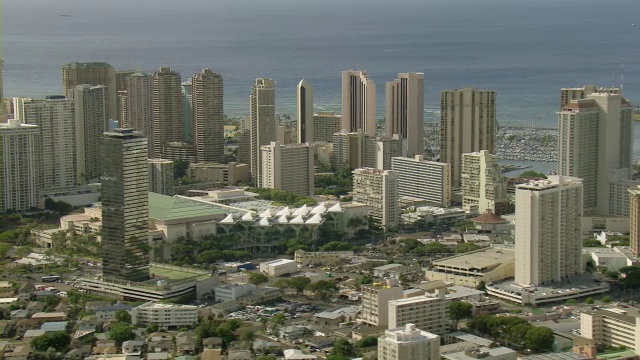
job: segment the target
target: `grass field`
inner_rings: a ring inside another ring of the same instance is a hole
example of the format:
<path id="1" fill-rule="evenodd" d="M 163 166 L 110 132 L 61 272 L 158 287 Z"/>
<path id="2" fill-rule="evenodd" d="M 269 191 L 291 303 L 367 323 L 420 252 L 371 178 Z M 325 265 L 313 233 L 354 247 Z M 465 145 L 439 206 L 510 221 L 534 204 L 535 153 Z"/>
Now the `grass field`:
<path id="1" fill-rule="evenodd" d="M 208 274 L 204 274 L 197 272 L 192 272 L 182 271 L 178 269 L 171 269 L 159 267 L 151 265 L 150 268 L 150 273 L 154 275 L 157 278 L 165 278 L 169 280 L 181 280 L 193 278 L 195 277 L 200 278 L 206 278 L 210 276 Z"/>

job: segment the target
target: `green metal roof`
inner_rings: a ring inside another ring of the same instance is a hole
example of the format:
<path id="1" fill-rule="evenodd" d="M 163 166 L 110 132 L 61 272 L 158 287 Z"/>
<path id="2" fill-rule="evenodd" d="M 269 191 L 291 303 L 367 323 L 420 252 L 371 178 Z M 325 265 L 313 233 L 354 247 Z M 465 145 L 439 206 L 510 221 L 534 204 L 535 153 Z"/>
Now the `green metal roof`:
<path id="1" fill-rule="evenodd" d="M 220 215 L 226 215 L 226 211 L 215 206 L 195 201 L 179 196 L 168 196 L 156 193 L 148 192 L 149 206 L 149 217 L 155 219 L 163 221 L 175 220 L 192 217 Z"/>
<path id="2" fill-rule="evenodd" d="M 606 352 L 597 354 L 597 359 L 604 359 L 608 360 L 623 359 L 633 358 L 637 356 L 637 354 L 631 350 L 621 350 L 623 351 Z"/>

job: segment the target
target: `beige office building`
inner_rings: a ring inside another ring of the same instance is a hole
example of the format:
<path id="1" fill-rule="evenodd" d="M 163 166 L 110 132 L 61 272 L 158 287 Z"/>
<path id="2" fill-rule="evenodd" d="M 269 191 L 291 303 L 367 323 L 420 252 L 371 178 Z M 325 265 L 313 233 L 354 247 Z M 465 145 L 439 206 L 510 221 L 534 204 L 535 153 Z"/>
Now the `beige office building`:
<path id="1" fill-rule="evenodd" d="M 401 138 L 405 140 L 407 144 L 407 157 L 413 157 L 424 153 L 424 73 L 418 73 L 410 72 L 398 74 L 398 78 L 391 82 L 387 82 L 386 87 L 386 101 L 385 134 L 387 137 L 391 137 L 395 134 L 400 134 Z"/>
<path id="2" fill-rule="evenodd" d="M 102 85 L 106 87 L 107 115 L 109 119 L 116 119 L 118 115 L 117 108 L 117 91 L 115 87 L 115 69 L 110 64 L 102 62 L 73 62 L 61 66 L 63 90 L 66 97 L 70 99 L 74 99 L 74 90 L 76 86 L 86 84 L 95 86 Z"/>
<path id="3" fill-rule="evenodd" d="M 213 163 L 193 163 L 189 164 L 189 176 L 201 182 L 217 182 L 228 185 L 236 185 L 239 183 L 248 183 L 250 179 L 250 170 L 248 164 L 232 162 L 227 164 Z"/>
<path id="4" fill-rule="evenodd" d="M 361 131 L 371 136 L 376 136 L 376 89 L 374 81 L 370 79 L 366 71 L 358 70 L 346 70 L 342 72 L 342 128 L 348 132 L 354 132 Z"/>
<path id="5" fill-rule="evenodd" d="M 175 180 L 174 175 L 174 161 L 163 159 L 148 159 L 147 163 L 148 167 L 148 191 L 165 195 L 172 196 L 174 195 L 174 184 Z"/>
<path id="6" fill-rule="evenodd" d="M 124 119 L 120 116 L 127 110 L 122 107 L 126 105 L 126 101 L 120 101 L 120 94 L 124 93 L 126 94 L 127 87 L 126 82 L 126 78 L 132 75 L 137 72 L 134 70 L 115 70 L 113 78 L 113 92 L 115 97 L 116 105 L 116 111 L 114 119 L 118 120 L 119 127 L 123 127 L 123 121 Z"/>
<path id="7" fill-rule="evenodd" d="M 172 142 L 181 142 L 183 133 L 183 110 L 182 101 L 181 78 L 180 74 L 174 71 L 169 67 L 161 67 L 158 71 L 153 74 L 152 97 L 152 107 L 153 111 L 152 120 L 152 130 L 149 139 L 149 158 L 165 158 L 164 149 L 165 144 Z"/>
<path id="8" fill-rule="evenodd" d="M 621 89 L 613 87 L 611 88 L 607 88 L 601 87 L 599 88 L 594 85 L 586 85 L 582 87 L 572 88 L 562 88 L 560 92 L 560 109 L 569 104 L 573 100 L 578 100 L 587 98 L 587 96 L 597 92 L 602 93 L 619 94 Z"/>
<path id="9" fill-rule="evenodd" d="M 452 178 L 452 186 L 458 189 L 461 185 L 461 164 L 462 154 L 486 150 L 493 154 L 495 153 L 496 121 L 496 92 L 492 90 L 485 90 L 469 88 L 441 91 L 440 151 L 440 161 L 451 164 Z"/>
<path id="10" fill-rule="evenodd" d="M 193 141 L 197 162 L 221 162 L 224 155 L 224 122 L 223 99 L 223 79 L 221 75 L 217 73 L 213 73 L 210 69 L 204 69 L 200 72 L 192 77 L 192 90 L 191 94 L 193 117 Z"/>
<path id="11" fill-rule="evenodd" d="M 375 326 L 388 326 L 389 322 L 389 309 L 388 305 L 390 301 L 403 298 L 403 288 L 398 285 L 397 281 L 393 279 L 389 279 L 386 283 L 374 283 L 370 285 L 363 285 L 361 288 L 362 298 L 360 320 L 365 323 Z"/>
<path id="12" fill-rule="evenodd" d="M 68 189 L 77 186 L 76 141 L 76 130 L 75 101 L 67 99 L 61 96 L 56 96 L 43 99 L 14 98 L 17 118 L 23 123 L 37 125 L 40 131 L 40 143 L 41 184 L 41 191 L 46 192 Z"/>
<path id="13" fill-rule="evenodd" d="M 582 196 L 583 188 L 581 179 L 556 175 L 542 180 L 516 186 L 515 273 L 515 282 L 527 286 L 535 286 L 565 280 L 583 272 L 582 259 Z"/>
<path id="14" fill-rule="evenodd" d="M 619 95 L 606 92 L 594 92 L 579 100 L 572 100 L 558 112 L 558 174 L 583 178 L 584 194 L 584 209 L 586 214 L 592 214 L 618 216 L 629 216 L 629 207 L 627 190 L 636 188 L 640 182 L 631 180 L 633 133 L 633 107 L 628 101 Z"/>
<path id="15" fill-rule="evenodd" d="M 5 121 L 7 110 L 5 107 L 5 104 L 3 94 L 3 66 L 4 60 L 0 58 L 0 121 L 3 122 Z"/>
<path id="16" fill-rule="evenodd" d="M 125 78 L 126 92 L 126 105 L 122 107 L 126 110 L 126 116 L 122 117 L 121 127 L 132 128 L 140 132 L 145 136 L 149 138 L 151 145 L 153 110 L 153 78 L 149 75 L 141 72 L 137 72 Z"/>
<path id="17" fill-rule="evenodd" d="M 419 329 L 413 324 L 408 324 L 403 327 L 386 330 L 384 335 L 378 339 L 378 360 L 436 360 L 440 359 L 440 336 Z"/>
<path id="18" fill-rule="evenodd" d="M 421 199 L 436 206 L 448 207 L 451 202 L 451 177 L 449 164 L 425 160 L 423 155 L 417 155 L 413 158 L 397 157 L 392 158 L 391 169 L 398 173 L 398 195 L 403 196 Z"/>
<path id="19" fill-rule="evenodd" d="M 344 130 L 333 135 L 333 151 L 331 157 L 332 166 L 336 169 L 340 169 L 347 166 L 352 169 L 367 167 L 383 170 L 391 170 L 391 158 L 405 155 L 404 144 L 397 134 L 393 138 L 379 137 L 374 137 L 362 132 L 349 133 Z"/>
<path id="20" fill-rule="evenodd" d="M 76 139 L 75 143 L 76 147 L 77 181 L 81 185 L 99 181 L 100 174 L 99 151 L 99 147 L 103 132 L 108 130 L 106 94 L 107 90 L 105 86 L 78 85 L 74 91 L 75 107 L 75 123 Z"/>
<path id="21" fill-rule="evenodd" d="M 21 124 L 19 120 L 10 119 L 7 123 L 0 123 L 1 152 L 0 181 L 0 210 L 4 212 L 8 210 L 23 211 L 39 205 L 38 196 L 39 196 L 41 167 L 40 158 L 40 132 L 37 125 Z"/>
<path id="22" fill-rule="evenodd" d="M 612 308 L 581 312 L 580 317 L 580 335 L 585 338 L 590 339 L 597 345 L 607 345 L 612 346 L 625 347 L 637 353 L 640 351 L 640 315 L 637 308 L 632 307 L 622 308 Z"/>
<path id="23" fill-rule="evenodd" d="M 448 310 L 448 305 L 450 302 L 445 296 L 446 292 L 440 289 L 435 297 L 425 295 L 406 298 L 389 301 L 388 306 L 389 316 L 389 328 L 395 328 L 402 327 L 408 324 L 415 324 L 419 329 L 436 334 L 443 334 L 449 332 L 450 322 Z"/>
<path id="24" fill-rule="evenodd" d="M 297 111 L 298 119 L 297 134 L 298 132 L 297 141 L 299 143 L 310 143 L 316 141 L 314 135 L 314 126 L 315 120 L 313 112 L 313 89 L 310 83 L 303 79 L 298 83 L 297 90 Z"/>
<path id="25" fill-rule="evenodd" d="M 640 185 L 634 190 L 628 190 L 629 194 L 630 212 L 629 216 L 630 218 L 630 246 L 632 253 L 638 256 L 640 249 Z"/>
<path id="26" fill-rule="evenodd" d="M 397 226 L 399 221 L 398 190 L 398 172 L 390 170 L 381 170 L 369 168 L 362 168 L 353 170 L 353 202 L 367 205 L 371 208 L 369 216 L 379 225 L 385 228 Z"/>
<path id="27" fill-rule="evenodd" d="M 261 159 L 261 147 L 277 140 L 277 127 L 278 125 L 275 113 L 275 81 L 265 78 L 257 78 L 251 89 L 250 102 L 249 136 L 250 162 L 251 176 L 256 185 L 260 187 L 262 174 Z"/>
<path id="28" fill-rule="evenodd" d="M 507 180 L 503 175 L 499 164 L 497 158 L 486 150 L 478 152 L 463 154 L 462 158 L 461 173 L 461 180 L 463 195 L 463 206 L 467 209 L 475 208 L 480 213 L 490 212 L 499 215 L 506 212 L 509 207 L 509 200 L 507 196 Z"/>
<path id="29" fill-rule="evenodd" d="M 260 187 L 283 190 L 294 193 L 301 196 L 313 196 L 314 190 L 314 161 L 313 146 L 309 144 L 296 144 L 282 145 L 278 142 L 270 142 L 272 143 L 261 147 L 262 174 Z"/>
<path id="30" fill-rule="evenodd" d="M 313 142 L 333 142 L 333 134 L 340 132 L 341 128 L 341 115 L 337 115 L 332 112 L 320 112 L 313 115 Z"/>

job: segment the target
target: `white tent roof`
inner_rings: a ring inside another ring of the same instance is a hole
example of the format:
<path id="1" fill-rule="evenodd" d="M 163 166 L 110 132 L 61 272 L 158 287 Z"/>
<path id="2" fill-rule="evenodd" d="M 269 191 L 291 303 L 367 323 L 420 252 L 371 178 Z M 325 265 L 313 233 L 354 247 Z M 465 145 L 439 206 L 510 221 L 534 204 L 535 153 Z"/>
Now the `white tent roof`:
<path id="1" fill-rule="evenodd" d="M 322 216 L 319 214 L 315 214 L 315 215 L 306 221 L 306 224 L 321 224 L 322 222 Z"/>
<path id="2" fill-rule="evenodd" d="M 248 212 L 242 216 L 241 220 L 244 221 L 254 221 L 253 215 L 252 212 Z"/>
<path id="3" fill-rule="evenodd" d="M 259 215 L 262 218 L 270 218 L 272 217 L 271 212 L 269 209 L 267 209 Z"/>
<path id="4" fill-rule="evenodd" d="M 286 207 L 279 211 L 276 215 L 277 216 L 288 215 L 286 216 L 291 215 L 291 212 L 288 206 L 286 206 Z"/>
<path id="5" fill-rule="evenodd" d="M 311 210 L 311 213 L 314 214 L 322 214 L 326 212 L 326 208 L 324 204 L 325 203 L 321 203 L 319 204 Z"/>
<path id="6" fill-rule="evenodd" d="M 340 205 L 340 202 L 337 203 L 329 208 L 327 211 L 330 212 L 342 212 L 342 209 Z"/>
<path id="7" fill-rule="evenodd" d="M 231 213 L 229 213 L 224 219 L 219 222 L 222 224 L 230 224 L 234 223 L 233 214 Z"/>
<path id="8" fill-rule="evenodd" d="M 289 223 L 292 224 L 304 224 L 304 220 L 302 216 L 300 215 L 290 221 Z"/>
<path id="9" fill-rule="evenodd" d="M 287 216 L 285 215 L 281 215 L 283 216 L 278 217 L 277 222 L 281 224 L 287 224 L 288 222 Z"/>
<path id="10" fill-rule="evenodd" d="M 301 207 L 295 210 L 293 214 L 294 215 L 296 216 L 301 215 L 305 216 L 309 213 L 310 209 L 306 204 Z"/>
<path id="11" fill-rule="evenodd" d="M 259 225 L 262 226 L 270 226 L 269 220 L 267 218 L 263 218 L 259 221 Z"/>

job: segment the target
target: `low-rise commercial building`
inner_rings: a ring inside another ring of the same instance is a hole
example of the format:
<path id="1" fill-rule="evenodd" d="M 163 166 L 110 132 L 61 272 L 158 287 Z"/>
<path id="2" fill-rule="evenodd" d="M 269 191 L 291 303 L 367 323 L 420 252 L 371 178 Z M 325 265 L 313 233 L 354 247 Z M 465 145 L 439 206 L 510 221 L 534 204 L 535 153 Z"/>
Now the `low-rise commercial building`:
<path id="1" fill-rule="evenodd" d="M 159 329 L 176 329 L 185 326 L 191 326 L 197 323 L 198 319 L 197 314 L 198 306 L 180 305 L 165 303 L 148 302 L 132 309 L 131 314 L 132 324 L 139 326 L 147 326 L 153 324 L 157 325 Z"/>
<path id="2" fill-rule="evenodd" d="M 297 263 L 293 260 L 283 259 L 279 259 L 275 260 L 269 261 L 260 264 L 260 272 L 265 273 L 272 277 L 275 277 L 294 273 L 298 271 Z"/>
<path id="3" fill-rule="evenodd" d="M 628 308 L 609 308 L 598 310 L 582 312 L 580 318 L 580 326 L 581 336 L 593 340 L 596 345 L 607 345 L 623 347 L 631 349 L 637 353 L 640 352 L 640 309 L 630 307 Z"/>
<path id="4" fill-rule="evenodd" d="M 349 260 L 354 254 L 353 251 L 331 251 L 309 252 L 302 250 L 297 250 L 294 254 L 294 258 L 297 264 L 305 266 L 308 265 L 336 265 Z"/>
<path id="5" fill-rule="evenodd" d="M 408 324 L 403 327 L 386 330 L 385 334 L 378 339 L 378 360 L 404 360 L 408 359 L 417 360 L 435 360 L 440 359 L 440 336 L 419 329 L 413 324 Z"/>
<path id="6" fill-rule="evenodd" d="M 215 293 L 215 302 L 222 302 L 234 300 L 237 300 L 242 297 L 250 294 L 256 290 L 256 286 L 249 284 L 229 284 L 225 285 L 219 286 L 214 289 Z"/>
<path id="7" fill-rule="evenodd" d="M 513 277 L 515 272 L 515 255 L 514 251 L 506 247 L 490 248 L 434 261 L 431 267 L 426 272 L 427 279 L 432 281 L 439 280 L 451 282 L 455 285 L 471 287 L 475 288 L 482 282 L 487 283 L 499 281 Z"/>
<path id="8" fill-rule="evenodd" d="M 204 163 L 195 163 L 189 164 L 188 172 L 190 177 L 202 182 L 214 182 L 231 185 L 235 185 L 239 183 L 245 183 L 249 181 L 250 177 L 250 169 L 248 164 L 232 162 L 225 164 L 206 162 Z"/>

